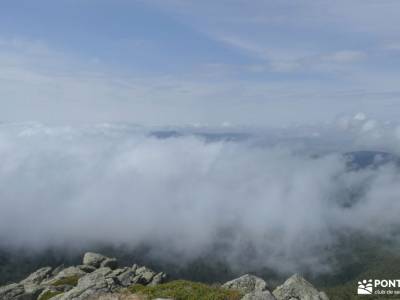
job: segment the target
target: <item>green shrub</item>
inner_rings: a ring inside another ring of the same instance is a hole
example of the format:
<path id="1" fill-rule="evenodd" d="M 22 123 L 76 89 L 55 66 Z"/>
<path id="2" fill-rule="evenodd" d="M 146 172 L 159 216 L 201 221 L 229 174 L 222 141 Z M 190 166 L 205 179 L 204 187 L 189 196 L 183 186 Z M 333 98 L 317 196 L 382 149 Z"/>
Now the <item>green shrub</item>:
<path id="1" fill-rule="evenodd" d="M 239 300 L 242 296 L 239 291 L 225 289 L 220 287 L 211 286 L 200 283 L 181 280 L 176 280 L 168 283 L 151 286 L 145 286 L 136 284 L 128 288 L 131 293 L 139 294 L 153 298 L 172 298 L 178 300 Z"/>

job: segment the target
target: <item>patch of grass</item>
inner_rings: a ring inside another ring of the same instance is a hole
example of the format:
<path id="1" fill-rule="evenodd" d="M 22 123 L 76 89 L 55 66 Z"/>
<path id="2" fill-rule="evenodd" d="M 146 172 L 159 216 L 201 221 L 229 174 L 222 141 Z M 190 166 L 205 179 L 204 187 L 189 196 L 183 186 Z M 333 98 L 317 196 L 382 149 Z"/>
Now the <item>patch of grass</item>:
<path id="1" fill-rule="evenodd" d="M 43 295 L 38 298 L 38 300 L 46 300 L 50 299 L 55 296 L 60 294 L 64 292 L 58 291 L 46 291 Z"/>
<path id="2" fill-rule="evenodd" d="M 182 280 L 170 281 L 172 282 L 151 286 L 145 286 L 136 284 L 129 287 L 129 292 L 142 295 L 152 298 L 172 298 L 178 300 L 239 300 L 242 296 L 239 291 L 224 289 L 224 288 L 212 286 L 200 283 Z"/>
<path id="3" fill-rule="evenodd" d="M 62 278 L 54 282 L 52 285 L 55 286 L 67 285 L 76 286 L 80 277 L 79 276 L 73 275 L 68 277 Z"/>

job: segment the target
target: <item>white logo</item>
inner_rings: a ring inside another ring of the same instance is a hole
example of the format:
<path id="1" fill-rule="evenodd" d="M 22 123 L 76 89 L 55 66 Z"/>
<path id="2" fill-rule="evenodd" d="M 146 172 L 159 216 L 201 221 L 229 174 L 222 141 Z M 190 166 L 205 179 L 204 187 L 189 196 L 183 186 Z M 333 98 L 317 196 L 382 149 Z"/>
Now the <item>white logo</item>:
<path id="1" fill-rule="evenodd" d="M 371 295 L 373 292 L 373 283 L 372 279 L 367 280 L 359 281 L 358 284 L 357 294 L 362 295 Z"/>

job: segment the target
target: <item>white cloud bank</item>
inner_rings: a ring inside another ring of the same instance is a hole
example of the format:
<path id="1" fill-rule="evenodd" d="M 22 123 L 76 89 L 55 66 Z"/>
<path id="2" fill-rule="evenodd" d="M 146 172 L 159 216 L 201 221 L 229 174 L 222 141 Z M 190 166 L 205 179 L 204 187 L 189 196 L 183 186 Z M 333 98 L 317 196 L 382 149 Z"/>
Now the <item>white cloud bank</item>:
<path id="1" fill-rule="evenodd" d="M 271 267 L 282 272 L 307 268 L 316 271 L 330 270 L 326 249 L 335 244 L 336 234 L 357 231 L 381 236 L 387 234 L 400 225 L 398 216 L 400 211 L 398 173 L 393 166 L 387 166 L 375 171 L 369 170 L 347 173 L 343 158 L 337 154 L 324 155 L 318 158 L 310 156 L 319 148 L 310 147 L 299 151 L 299 139 L 286 136 L 280 141 L 266 147 L 271 137 L 239 142 L 207 142 L 198 137 L 186 136 L 164 139 L 151 138 L 136 127 L 113 125 L 81 128 L 67 127 L 49 127 L 38 125 L 1 125 L 0 130 L 0 239 L 1 247 L 26 246 L 38 249 L 49 246 L 86 246 L 96 242 L 135 246 L 146 244 L 153 246 L 154 255 L 160 254 L 164 257 L 179 257 L 180 262 L 195 257 L 210 250 L 217 243 L 224 246 L 223 256 L 239 264 Z M 340 205 L 348 198 L 348 193 L 368 181 L 368 187 L 362 197 L 351 208 Z M 347 129 L 323 138 L 332 140 L 341 135 L 349 136 L 366 121 L 354 120 L 347 124 Z M 344 137 L 339 143 L 343 149 L 355 147 L 354 140 L 347 142 Z M 313 128 L 311 138 L 320 139 Z"/>

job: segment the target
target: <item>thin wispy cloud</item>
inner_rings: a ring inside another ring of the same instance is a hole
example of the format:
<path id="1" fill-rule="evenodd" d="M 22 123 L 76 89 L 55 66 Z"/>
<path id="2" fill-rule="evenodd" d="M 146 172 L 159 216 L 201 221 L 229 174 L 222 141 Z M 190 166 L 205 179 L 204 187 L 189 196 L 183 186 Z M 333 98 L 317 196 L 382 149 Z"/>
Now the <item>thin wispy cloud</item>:
<path id="1" fill-rule="evenodd" d="M 3 5 L 0 15 L 0 100 L 5 108 L 0 111 L 0 121 L 35 120 L 49 122 L 70 122 L 123 121 L 148 124 L 205 123 L 219 124 L 225 121 L 233 123 L 282 126 L 295 122 L 320 122 L 344 113 L 355 113 L 360 106 L 377 117 L 398 118 L 393 108 L 389 113 L 384 107 L 397 107 L 399 90 L 397 80 L 399 74 L 396 43 L 399 39 L 396 29 L 399 21 L 395 13 L 400 5 L 394 1 L 334 1 L 253 1 L 250 5 L 242 0 L 213 2 L 209 1 L 119 1 L 96 3 L 90 1 L 74 5 L 66 1 L 59 2 L 62 8 L 54 12 L 54 3 L 44 0 L 34 4 L 42 8 L 40 17 L 11 3 Z M 72 18 L 77 26 L 69 26 Z M 329 108 L 322 111 L 318 107 Z"/>

